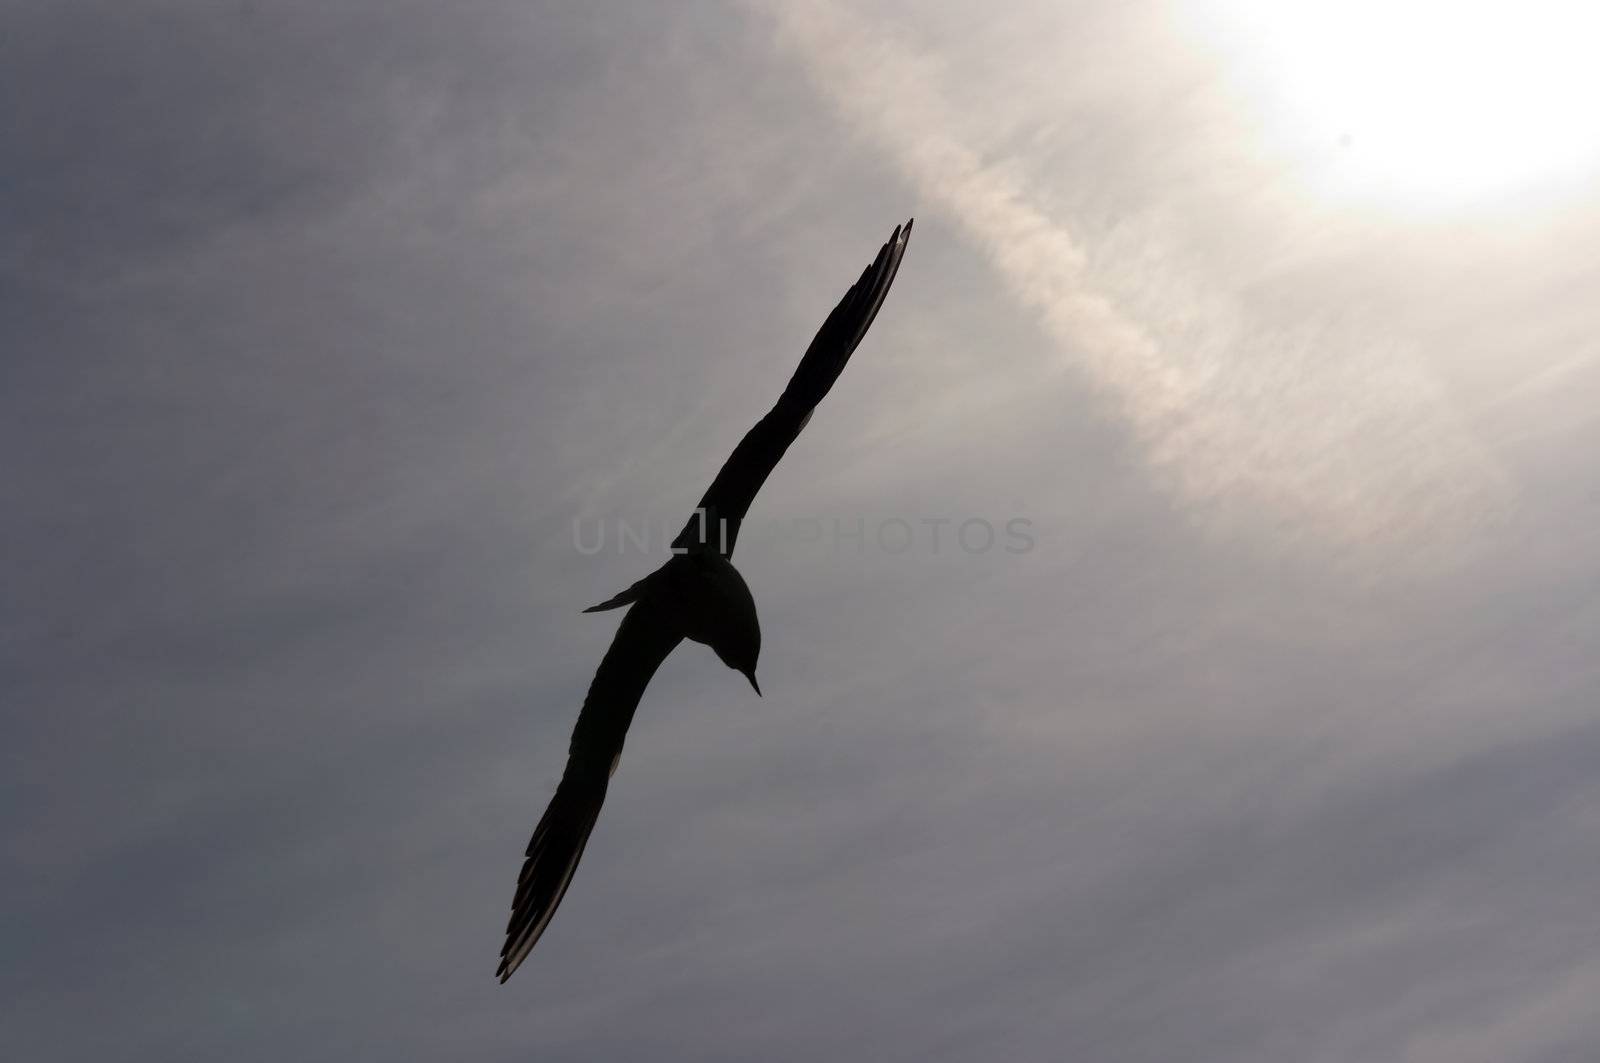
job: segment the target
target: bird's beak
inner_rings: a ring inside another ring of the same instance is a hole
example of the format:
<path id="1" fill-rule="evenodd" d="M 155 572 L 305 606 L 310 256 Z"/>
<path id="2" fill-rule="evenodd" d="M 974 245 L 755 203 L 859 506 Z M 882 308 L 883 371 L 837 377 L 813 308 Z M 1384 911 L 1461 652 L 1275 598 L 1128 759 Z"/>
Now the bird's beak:
<path id="1" fill-rule="evenodd" d="M 743 673 L 749 681 L 751 685 L 754 689 L 758 696 L 762 696 L 760 688 L 755 677 L 753 670 Z"/>

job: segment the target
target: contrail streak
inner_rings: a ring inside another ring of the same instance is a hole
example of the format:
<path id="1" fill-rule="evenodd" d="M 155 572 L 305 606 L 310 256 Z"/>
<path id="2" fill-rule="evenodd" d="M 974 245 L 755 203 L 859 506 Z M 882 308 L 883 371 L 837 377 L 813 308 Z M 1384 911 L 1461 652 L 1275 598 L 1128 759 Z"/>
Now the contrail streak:
<path id="1" fill-rule="evenodd" d="M 1087 249 L 1031 196 L 1015 160 L 989 164 L 959 136 L 961 115 L 940 89 L 938 66 L 869 20 L 827 0 L 760 6 L 776 24 L 779 42 L 797 54 L 831 105 L 889 155 L 917 191 L 980 246 L 1015 298 L 1038 316 L 1068 364 L 1083 375 L 1129 422 L 1158 478 L 1180 496 L 1211 515 L 1264 514 L 1276 526 L 1286 520 L 1347 543 L 1379 544 L 1481 519 L 1505 492 L 1505 480 L 1464 429 L 1429 379 L 1389 351 L 1337 352 L 1302 338 L 1263 359 L 1200 359 L 1192 351 L 1164 352 L 1159 339 L 1090 282 Z"/>

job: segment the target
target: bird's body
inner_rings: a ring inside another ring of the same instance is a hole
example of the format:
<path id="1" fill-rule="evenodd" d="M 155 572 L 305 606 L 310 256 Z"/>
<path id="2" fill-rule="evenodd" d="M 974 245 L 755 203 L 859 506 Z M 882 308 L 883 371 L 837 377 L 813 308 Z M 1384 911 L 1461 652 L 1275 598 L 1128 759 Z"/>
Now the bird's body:
<path id="1" fill-rule="evenodd" d="M 507 980 L 541 936 L 569 885 L 604 800 L 608 781 L 619 763 L 625 735 L 644 690 L 662 662 L 684 638 L 707 645 L 728 666 L 744 675 L 760 694 L 754 673 L 762 641 L 753 595 L 730 560 L 742 521 L 760 487 L 836 380 L 877 313 L 897 272 L 912 226 L 899 227 L 821 327 L 775 407 L 748 432 L 718 474 L 673 546 L 673 558 L 626 590 L 586 612 L 629 607 L 592 682 L 573 733 L 565 773 L 526 850 L 497 974 Z"/>
<path id="2" fill-rule="evenodd" d="M 658 570 L 662 576 L 661 594 L 677 621 L 685 638 L 711 647 L 728 666 L 743 672 L 754 682 L 753 674 L 760 647 L 760 627 L 753 596 L 742 576 L 731 562 L 716 552 L 694 550 L 674 557 Z"/>
<path id="3" fill-rule="evenodd" d="M 585 612 L 597 612 L 635 602 L 645 607 L 664 625 L 678 632 L 682 637 L 711 647 L 724 663 L 745 675 L 755 686 L 754 669 L 760 649 L 760 629 L 754 599 L 741 574 L 725 556 L 713 550 L 696 546 L 675 554 L 669 561 L 621 594 Z"/>

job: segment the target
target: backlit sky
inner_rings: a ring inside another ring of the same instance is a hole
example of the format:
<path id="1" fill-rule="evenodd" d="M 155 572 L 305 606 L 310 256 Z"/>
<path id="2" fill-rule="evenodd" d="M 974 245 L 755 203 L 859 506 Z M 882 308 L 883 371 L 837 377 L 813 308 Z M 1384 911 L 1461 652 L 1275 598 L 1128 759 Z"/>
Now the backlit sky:
<path id="1" fill-rule="evenodd" d="M 30 1060 L 979 1060 L 1554 1063 L 1600 1052 L 1600 464 L 1600 140 L 1592 15 L 1571 4 L 1161 2 L 952 3 L 20 2 L 0 8 L 0 827 L 0 1056 Z M 522 848 L 559 777 L 574 716 L 617 615 L 579 615 L 650 569 L 730 448 L 776 396 L 817 325 L 899 220 L 918 221 L 896 288 L 848 370 L 760 495 L 737 557 L 764 624 L 761 700 L 700 645 L 680 647 L 649 688 L 575 884 L 539 947 L 506 987 L 491 977 Z"/>

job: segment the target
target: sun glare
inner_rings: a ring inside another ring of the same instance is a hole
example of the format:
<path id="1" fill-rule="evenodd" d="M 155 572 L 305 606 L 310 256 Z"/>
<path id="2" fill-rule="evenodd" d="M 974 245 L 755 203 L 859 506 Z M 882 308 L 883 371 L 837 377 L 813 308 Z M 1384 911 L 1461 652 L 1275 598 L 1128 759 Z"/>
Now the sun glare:
<path id="1" fill-rule="evenodd" d="M 1600 155 L 1600 5 L 1590 0 L 1215 0 L 1204 5 L 1206 30 L 1225 42 L 1230 61 L 1282 144 L 1286 144 L 1311 181 L 1329 190 L 1414 207 L 1451 207 L 1576 182 L 1593 173 Z"/>

